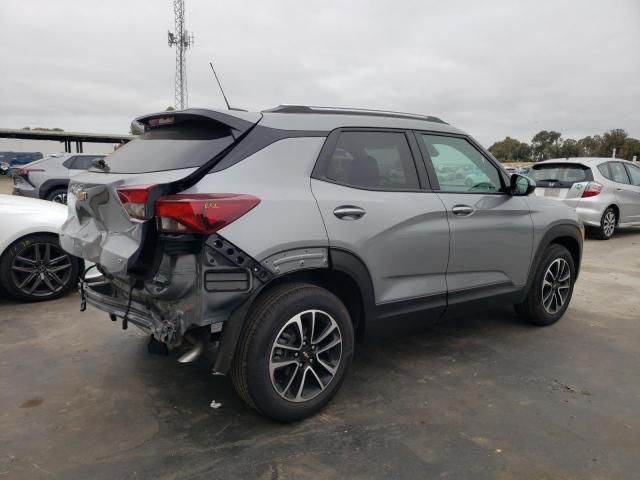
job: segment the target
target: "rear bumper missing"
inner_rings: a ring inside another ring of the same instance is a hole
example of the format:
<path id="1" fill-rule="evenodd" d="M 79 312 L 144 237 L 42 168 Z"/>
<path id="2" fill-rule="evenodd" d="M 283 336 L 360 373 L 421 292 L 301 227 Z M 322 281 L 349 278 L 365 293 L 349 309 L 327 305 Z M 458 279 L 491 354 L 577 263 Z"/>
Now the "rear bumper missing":
<path id="1" fill-rule="evenodd" d="M 113 288 L 102 276 L 98 278 L 83 282 L 82 289 L 87 303 L 102 311 L 119 318 L 124 318 L 125 313 L 128 321 L 147 333 L 152 334 L 159 340 L 158 334 L 162 329 L 162 323 L 155 319 L 144 305 L 132 300 L 131 304 L 127 310 L 128 303 L 127 299 L 123 297 L 117 297 Z"/>

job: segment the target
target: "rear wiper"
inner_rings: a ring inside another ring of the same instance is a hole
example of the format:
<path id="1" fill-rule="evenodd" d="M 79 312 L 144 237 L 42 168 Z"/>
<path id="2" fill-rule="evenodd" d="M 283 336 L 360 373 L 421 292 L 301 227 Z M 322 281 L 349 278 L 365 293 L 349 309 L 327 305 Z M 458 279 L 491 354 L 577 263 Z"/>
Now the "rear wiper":
<path id="1" fill-rule="evenodd" d="M 563 183 L 560 180 L 551 178 L 552 179 L 543 179 L 537 180 L 535 181 L 542 182 L 552 182 Z"/>
<path id="2" fill-rule="evenodd" d="M 94 159 L 92 162 L 92 166 L 107 172 L 110 170 L 110 167 L 108 166 L 103 158 L 97 158 L 99 159 Z"/>

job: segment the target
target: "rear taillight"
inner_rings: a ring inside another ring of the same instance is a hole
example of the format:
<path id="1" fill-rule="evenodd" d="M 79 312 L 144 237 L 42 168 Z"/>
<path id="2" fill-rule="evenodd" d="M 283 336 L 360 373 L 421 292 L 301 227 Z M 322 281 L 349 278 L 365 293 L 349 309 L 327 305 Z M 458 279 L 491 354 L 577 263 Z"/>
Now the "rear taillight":
<path id="1" fill-rule="evenodd" d="M 40 172 L 44 171 L 43 169 L 27 168 L 21 168 L 19 171 L 19 175 L 24 178 L 27 179 L 30 172 Z"/>
<path id="2" fill-rule="evenodd" d="M 165 233 L 182 233 L 211 234 L 228 225 L 247 213 L 260 203 L 260 199 L 251 195 L 239 194 L 177 194 L 160 197 L 156 202 L 155 209 L 158 230 Z"/>
<path id="3" fill-rule="evenodd" d="M 597 182 L 589 182 L 586 186 L 582 193 L 582 198 L 587 198 L 599 195 L 603 189 L 603 185 Z"/>
<path id="4" fill-rule="evenodd" d="M 151 195 L 157 185 L 153 184 L 143 185 L 123 186 L 117 188 L 117 193 L 120 201 L 130 217 L 140 220 L 149 220 L 153 214 L 151 208 L 153 199 Z"/>

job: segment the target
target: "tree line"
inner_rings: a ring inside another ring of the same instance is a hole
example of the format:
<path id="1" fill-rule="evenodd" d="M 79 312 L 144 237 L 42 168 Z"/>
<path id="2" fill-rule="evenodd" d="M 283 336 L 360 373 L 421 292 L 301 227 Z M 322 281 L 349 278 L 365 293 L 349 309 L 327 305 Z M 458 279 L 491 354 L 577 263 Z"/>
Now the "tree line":
<path id="1" fill-rule="evenodd" d="M 611 157 L 615 147 L 616 151 L 616 158 L 632 160 L 635 155 L 640 161 L 640 140 L 630 137 L 624 129 L 613 129 L 601 135 L 587 136 L 581 139 L 563 138 L 561 132 L 543 130 L 534 135 L 530 144 L 518 140 L 508 136 L 503 140 L 496 142 L 488 149 L 500 162 L 535 162 L 555 158 L 590 157 Z"/>

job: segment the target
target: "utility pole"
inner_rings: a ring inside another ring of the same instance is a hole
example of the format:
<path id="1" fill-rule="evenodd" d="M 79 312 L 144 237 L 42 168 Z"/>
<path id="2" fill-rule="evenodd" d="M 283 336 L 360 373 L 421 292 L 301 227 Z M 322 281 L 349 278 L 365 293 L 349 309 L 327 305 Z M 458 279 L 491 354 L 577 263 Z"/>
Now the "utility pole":
<path id="1" fill-rule="evenodd" d="M 185 27 L 185 7 L 184 0 L 174 0 L 173 3 L 175 18 L 175 32 L 168 32 L 168 45 L 171 47 L 175 45 L 176 49 L 175 82 L 175 109 L 180 110 L 187 108 L 188 104 L 187 69 L 186 68 L 186 50 L 193 45 L 194 39 L 192 34 L 189 34 Z"/>

